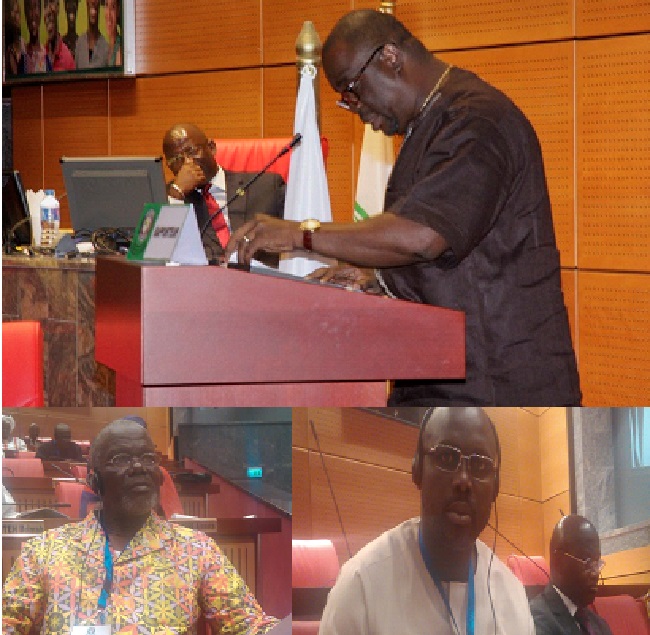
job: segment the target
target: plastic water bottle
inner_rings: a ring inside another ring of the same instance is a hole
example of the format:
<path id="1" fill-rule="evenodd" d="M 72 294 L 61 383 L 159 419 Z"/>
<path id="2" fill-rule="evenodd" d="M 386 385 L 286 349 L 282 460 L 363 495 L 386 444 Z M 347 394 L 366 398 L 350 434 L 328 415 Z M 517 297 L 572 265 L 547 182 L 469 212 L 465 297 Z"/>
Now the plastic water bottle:
<path id="1" fill-rule="evenodd" d="M 55 190 L 45 190 L 45 196 L 41 202 L 40 206 L 41 214 L 41 239 L 40 243 L 41 247 L 54 248 L 58 241 L 60 221 L 60 206 L 59 202 L 55 197 Z"/>

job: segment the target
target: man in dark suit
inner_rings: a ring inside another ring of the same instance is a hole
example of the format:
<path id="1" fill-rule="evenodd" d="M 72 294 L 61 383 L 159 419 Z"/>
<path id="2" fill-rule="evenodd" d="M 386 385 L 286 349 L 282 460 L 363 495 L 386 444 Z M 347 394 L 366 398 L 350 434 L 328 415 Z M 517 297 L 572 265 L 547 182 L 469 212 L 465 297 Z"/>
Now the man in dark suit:
<path id="1" fill-rule="evenodd" d="M 194 206 L 199 230 L 203 227 L 212 213 L 217 209 L 217 204 L 221 207 L 240 188 L 247 184 L 256 174 L 247 172 L 232 172 L 221 168 L 215 158 L 216 146 L 213 140 L 209 140 L 203 131 L 194 124 L 177 123 L 164 134 L 163 150 L 168 166 L 175 177 L 168 185 L 168 195 L 172 198 Z M 285 183 L 280 175 L 269 172 L 260 176 L 243 195 L 236 198 L 227 208 L 219 211 L 203 236 L 203 242 L 207 257 L 212 261 L 218 260 L 223 253 L 230 233 L 235 231 L 259 212 L 282 219 L 284 213 Z M 277 267 L 279 258 L 269 254 L 268 258 L 256 256 L 266 264 Z"/>
<path id="2" fill-rule="evenodd" d="M 60 423 L 55 426 L 52 440 L 39 445 L 36 451 L 36 457 L 45 460 L 64 460 L 83 461 L 82 450 L 80 446 L 71 439 L 71 431 L 69 425 Z"/>
<path id="3" fill-rule="evenodd" d="M 599 574 L 605 563 L 601 560 L 600 541 L 596 528 L 584 517 L 577 515 L 570 515 L 562 518 L 555 527 L 551 538 L 550 549 L 550 576 L 551 580 L 542 593 L 530 602 L 537 635 L 612 635 L 610 628 L 605 621 L 587 607 L 593 603 L 596 594 Z"/>

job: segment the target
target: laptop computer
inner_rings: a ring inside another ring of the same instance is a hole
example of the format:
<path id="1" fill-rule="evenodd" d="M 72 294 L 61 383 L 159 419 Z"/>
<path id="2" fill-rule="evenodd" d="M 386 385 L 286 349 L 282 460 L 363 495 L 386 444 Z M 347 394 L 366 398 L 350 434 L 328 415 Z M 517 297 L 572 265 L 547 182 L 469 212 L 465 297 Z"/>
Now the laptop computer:
<path id="1" fill-rule="evenodd" d="M 86 231 L 93 232 L 99 229 L 122 229 L 133 230 L 137 224 L 145 203 L 168 203 L 163 167 L 162 157 L 64 157 L 60 159 L 69 205 L 71 224 L 75 233 Z"/>

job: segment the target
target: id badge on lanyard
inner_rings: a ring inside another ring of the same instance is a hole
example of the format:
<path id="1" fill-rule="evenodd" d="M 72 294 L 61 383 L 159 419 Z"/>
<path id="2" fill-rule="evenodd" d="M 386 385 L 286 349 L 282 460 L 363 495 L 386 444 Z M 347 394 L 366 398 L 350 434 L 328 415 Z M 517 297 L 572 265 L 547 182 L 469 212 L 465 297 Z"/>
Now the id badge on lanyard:
<path id="1" fill-rule="evenodd" d="M 104 624 L 99 624 L 97 625 L 93 625 L 85 626 L 77 625 L 72 627 L 71 635 L 112 635 L 111 626 Z"/>

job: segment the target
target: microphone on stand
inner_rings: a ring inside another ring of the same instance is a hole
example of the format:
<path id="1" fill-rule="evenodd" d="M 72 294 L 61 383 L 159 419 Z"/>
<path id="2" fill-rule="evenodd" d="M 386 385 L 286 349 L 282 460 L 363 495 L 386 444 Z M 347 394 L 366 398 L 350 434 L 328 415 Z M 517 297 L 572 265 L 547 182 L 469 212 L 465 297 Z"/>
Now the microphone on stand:
<path id="1" fill-rule="evenodd" d="M 238 188 L 233 196 L 231 196 L 221 208 L 209 216 L 200 230 L 200 236 L 202 237 L 214 218 L 222 211 L 230 206 L 230 204 L 239 197 L 244 195 L 248 188 L 260 177 L 278 160 L 301 142 L 302 137 L 301 133 L 296 133 L 289 143 L 280 150 L 280 152 L 244 185 Z"/>
<path id="2" fill-rule="evenodd" d="M 71 472 L 64 469 L 60 466 L 53 462 L 50 462 L 49 465 L 57 471 L 65 475 L 65 476 L 73 478 L 75 482 L 85 484 L 85 481 L 76 476 Z"/>
<path id="3" fill-rule="evenodd" d="M 549 573 L 519 547 L 515 544 L 502 533 L 488 522 L 487 526 L 494 530 L 496 534 L 500 536 L 503 539 L 511 546 L 515 549 L 538 569 L 542 572 L 547 579 L 550 579 Z"/>

